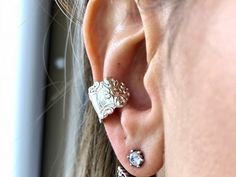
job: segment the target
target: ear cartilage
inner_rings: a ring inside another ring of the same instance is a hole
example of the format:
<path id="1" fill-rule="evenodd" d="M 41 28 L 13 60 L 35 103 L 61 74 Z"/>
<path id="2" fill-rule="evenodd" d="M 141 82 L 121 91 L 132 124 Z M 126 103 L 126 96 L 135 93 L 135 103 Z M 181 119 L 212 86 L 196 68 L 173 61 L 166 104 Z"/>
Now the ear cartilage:
<path id="1" fill-rule="evenodd" d="M 116 108 L 121 108 L 125 106 L 126 105 L 130 95 L 129 91 L 125 84 L 113 78 L 107 78 L 100 82 L 96 81 L 88 90 L 89 98 L 98 116 L 100 123 L 109 115 L 113 113 Z"/>
<path id="2" fill-rule="evenodd" d="M 120 177 L 135 177 L 133 176 L 126 171 L 122 166 L 118 166 L 117 171 L 117 176 Z"/>
<path id="3" fill-rule="evenodd" d="M 137 150 L 131 150 L 129 155 L 127 157 L 129 161 L 131 166 L 138 168 L 140 168 L 143 164 L 145 161 L 144 156 L 142 152 L 143 151 Z"/>

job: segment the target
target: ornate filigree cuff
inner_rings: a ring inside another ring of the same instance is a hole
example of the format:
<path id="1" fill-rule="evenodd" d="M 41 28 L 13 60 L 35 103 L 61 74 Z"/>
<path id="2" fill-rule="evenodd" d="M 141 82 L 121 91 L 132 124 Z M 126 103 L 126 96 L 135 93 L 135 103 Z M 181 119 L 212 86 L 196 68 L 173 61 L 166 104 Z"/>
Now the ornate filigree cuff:
<path id="1" fill-rule="evenodd" d="M 99 118 L 100 123 L 109 115 L 113 113 L 116 108 L 122 108 L 127 102 L 130 95 L 130 94 L 127 87 L 126 87 L 124 83 L 118 81 L 112 78 L 107 78 L 100 82 L 94 82 L 94 83 L 88 90 L 89 97 L 96 112 Z"/>

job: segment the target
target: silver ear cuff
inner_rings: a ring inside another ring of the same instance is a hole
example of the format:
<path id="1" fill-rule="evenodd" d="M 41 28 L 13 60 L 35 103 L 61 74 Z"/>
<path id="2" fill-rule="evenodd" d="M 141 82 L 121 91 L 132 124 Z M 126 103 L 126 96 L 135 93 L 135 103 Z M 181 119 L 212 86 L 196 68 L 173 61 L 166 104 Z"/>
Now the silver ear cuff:
<path id="1" fill-rule="evenodd" d="M 131 166 L 138 168 L 140 168 L 142 166 L 145 161 L 143 153 L 139 150 L 131 150 L 129 155 L 127 157 L 129 161 Z"/>
<path id="2" fill-rule="evenodd" d="M 109 115 L 113 113 L 116 108 L 121 108 L 126 105 L 127 102 L 130 95 L 130 94 L 127 87 L 126 87 L 124 83 L 118 81 L 112 78 L 107 78 L 100 82 L 94 82 L 94 83 L 88 90 L 89 97 L 96 112 L 98 116 L 100 123 Z"/>
<path id="3" fill-rule="evenodd" d="M 117 171 L 117 177 L 135 177 L 133 176 L 126 171 L 122 166 L 118 166 Z"/>

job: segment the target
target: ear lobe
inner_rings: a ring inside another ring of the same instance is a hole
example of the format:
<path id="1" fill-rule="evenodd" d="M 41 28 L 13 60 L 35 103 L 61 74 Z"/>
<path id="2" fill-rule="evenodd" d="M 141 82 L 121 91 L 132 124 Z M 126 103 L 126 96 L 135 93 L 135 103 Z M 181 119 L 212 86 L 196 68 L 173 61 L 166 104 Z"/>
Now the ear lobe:
<path id="1" fill-rule="evenodd" d="M 163 140 L 163 132 L 161 102 L 159 95 L 159 89 L 157 77 L 155 81 L 151 78 L 158 74 L 157 68 L 153 63 L 148 66 L 147 51 L 147 47 L 152 50 L 154 42 L 147 45 L 146 36 L 151 36 L 149 28 L 144 26 L 137 4 L 132 0 L 91 0 L 88 4 L 84 20 L 83 29 L 85 44 L 88 56 L 91 64 L 94 81 L 100 81 L 107 77 L 113 77 L 118 80 L 124 82 L 129 89 L 131 95 L 127 105 L 123 109 L 118 109 L 110 116 L 103 121 L 109 138 L 119 160 L 126 169 L 134 175 L 145 177 L 153 175 L 162 166 Z M 139 149 L 144 152 L 146 160 L 142 168 L 138 169 L 129 166 L 129 162 L 126 158 L 131 149 Z"/>

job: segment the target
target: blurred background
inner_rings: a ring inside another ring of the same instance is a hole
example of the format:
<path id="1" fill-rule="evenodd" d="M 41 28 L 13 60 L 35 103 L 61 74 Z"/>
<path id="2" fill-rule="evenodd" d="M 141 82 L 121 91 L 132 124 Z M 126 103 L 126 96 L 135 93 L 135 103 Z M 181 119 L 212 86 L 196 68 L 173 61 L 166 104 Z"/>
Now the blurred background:
<path id="1" fill-rule="evenodd" d="M 0 13 L 0 62 L 1 66 L 0 73 L 0 163 L 0 177 L 58 177 L 63 176 L 65 145 L 66 129 L 68 122 L 66 118 L 66 108 L 69 104 L 70 94 L 65 87 L 65 83 L 69 82 L 71 78 L 70 68 L 71 62 L 69 59 L 71 54 L 69 46 L 66 46 L 67 34 L 67 19 L 58 8 L 55 1 L 41 0 L 9 0 L 1 2 Z"/>

